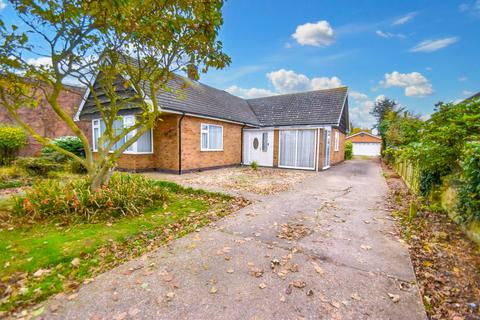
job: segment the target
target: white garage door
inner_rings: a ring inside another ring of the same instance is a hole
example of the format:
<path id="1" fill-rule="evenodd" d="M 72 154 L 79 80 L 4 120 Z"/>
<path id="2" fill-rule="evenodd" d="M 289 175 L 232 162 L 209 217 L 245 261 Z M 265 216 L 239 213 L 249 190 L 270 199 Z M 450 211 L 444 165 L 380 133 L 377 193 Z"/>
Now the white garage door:
<path id="1" fill-rule="evenodd" d="M 356 156 L 380 156 L 381 147 L 381 143 L 353 143 L 353 155 Z"/>

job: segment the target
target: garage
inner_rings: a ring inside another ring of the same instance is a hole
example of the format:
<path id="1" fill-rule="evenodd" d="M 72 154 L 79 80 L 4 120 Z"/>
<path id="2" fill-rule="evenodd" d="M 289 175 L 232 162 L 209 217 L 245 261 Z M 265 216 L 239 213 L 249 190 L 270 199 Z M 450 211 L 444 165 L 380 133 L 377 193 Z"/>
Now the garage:
<path id="1" fill-rule="evenodd" d="M 346 138 L 346 141 L 352 142 L 353 152 L 353 156 L 381 156 L 381 151 L 382 139 L 379 137 L 374 135 L 367 132 L 360 132 Z"/>

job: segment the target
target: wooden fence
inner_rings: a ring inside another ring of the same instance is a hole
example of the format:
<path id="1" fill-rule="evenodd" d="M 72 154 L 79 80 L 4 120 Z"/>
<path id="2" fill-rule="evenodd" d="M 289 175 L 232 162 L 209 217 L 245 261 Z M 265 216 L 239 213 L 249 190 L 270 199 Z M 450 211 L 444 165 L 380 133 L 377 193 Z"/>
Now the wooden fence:
<path id="1" fill-rule="evenodd" d="M 412 192 L 415 194 L 419 194 L 420 178 L 420 173 L 419 166 L 414 162 L 406 160 L 395 160 L 394 165 L 395 170 L 403 179 L 410 190 Z"/>

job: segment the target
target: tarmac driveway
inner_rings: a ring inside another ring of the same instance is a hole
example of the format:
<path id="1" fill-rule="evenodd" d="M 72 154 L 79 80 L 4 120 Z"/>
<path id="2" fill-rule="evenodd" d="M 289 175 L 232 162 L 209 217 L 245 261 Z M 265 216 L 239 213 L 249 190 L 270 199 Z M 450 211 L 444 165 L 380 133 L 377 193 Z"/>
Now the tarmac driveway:
<path id="1" fill-rule="evenodd" d="M 169 245 L 101 275 L 93 282 L 82 286 L 74 298 L 61 295 L 49 300 L 42 316 L 46 319 L 371 319 L 426 319 L 406 246 L 394 236 L 393 221 L 385 207 L 387 189 L 378 160 L 350 160 L 325 172 L 312 174 L 289 191 L 264 197 L 212 226 L 174 241 Z"/>

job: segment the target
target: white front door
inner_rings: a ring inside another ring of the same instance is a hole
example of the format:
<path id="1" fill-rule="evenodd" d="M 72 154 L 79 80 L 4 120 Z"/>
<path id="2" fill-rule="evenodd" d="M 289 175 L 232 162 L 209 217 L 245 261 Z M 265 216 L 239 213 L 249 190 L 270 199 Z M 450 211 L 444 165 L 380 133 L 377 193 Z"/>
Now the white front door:
<path id="1" fill-rule="evenodd" d="M 273 142 L 274 134 L 273 130 L 244 130 L 244 164 L 249 165 L 253 162 L 256 162 L 260 166 L 273 166 Z"/>

